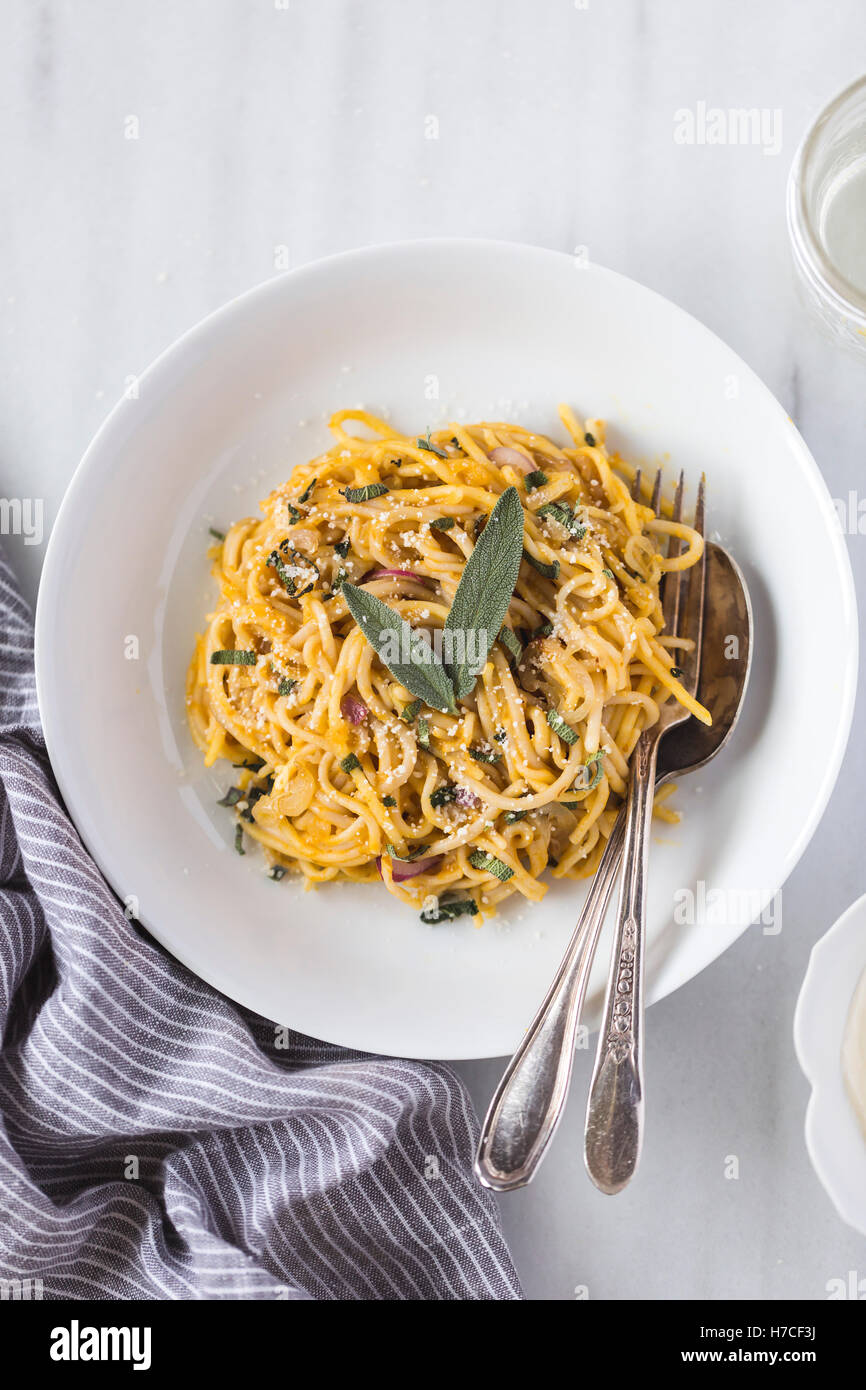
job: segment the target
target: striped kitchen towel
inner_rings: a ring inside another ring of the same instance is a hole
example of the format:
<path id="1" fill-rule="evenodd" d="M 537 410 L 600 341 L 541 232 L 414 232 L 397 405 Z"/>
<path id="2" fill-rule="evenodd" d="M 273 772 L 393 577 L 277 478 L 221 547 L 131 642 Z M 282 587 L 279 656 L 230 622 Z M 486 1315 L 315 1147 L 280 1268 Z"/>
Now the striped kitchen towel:
<path id="1" fill-rule="evenodd" d="M 462 1083 L 448 1066 L 355 1054 L 295 1034 L 281 1035 L 272 1023 L 239 1008 L 179 965 L 127 917 L 80 842 L 59 798 L 42 740 L 35 690 L 31 617 L 6 563 L 0 556 L 0 1293 L 13 1297 L 25 1281 L 47 1299 L 221 1299 L 434 1300 L 518 1299 L 521 1295 L 492 1198 L 471 1176 L 478 1125 Z"/>

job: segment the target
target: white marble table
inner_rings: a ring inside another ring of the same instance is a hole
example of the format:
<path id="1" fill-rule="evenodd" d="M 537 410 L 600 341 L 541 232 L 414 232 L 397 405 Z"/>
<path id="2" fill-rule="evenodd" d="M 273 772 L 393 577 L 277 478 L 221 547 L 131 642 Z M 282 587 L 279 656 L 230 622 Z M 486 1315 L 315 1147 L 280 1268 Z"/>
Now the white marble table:
<path id="1" fill-rule="evenodd" d="M 780 0 L 549 0 L 534 6 L 515 0 L 316 0 L 150 0 L 145 6 L 128 0 L 6 0 L 0 67 L 0 487 L 5 495 L 44 498 L 46 535 L 76 462 L 126 380 L 200 316 L 280 268 L 354 245 L 431 234 L 495 236 L 587 253 L 668 295 L 715 329 L 760 373 L 794 416 L 837 498 L 861 487 L 866 471 L 866 368 L 836 356 L 801 316 L 792 291 L 784 219 L 784 187 L 790 160 L 809 113 L 857 74 L 866 46 L 863 0 L 837 0 L 828 11 Z M 590 1297 L 825 1298 L 827 1280 L 866 1270 L 865 1243 L 839 1221 L 810 1170 L 801 1138 L 807 1088 L 793 1057 L 790 1016 L 811 944 L 864 888 L 864 740 L 855 733 L 836 793 L 816 837 L 785 890 L 783 931 L 770 937 L 753 928 L 717 964 L 649 1015 L 649 1138 L 640 1175 L 628 1193 L 610 1200 L 594 1192 L 581 1170 L 581 1126 L 590 1055 L 579 1054 L 573 1104 L 534 1187 L 503 1202 L 505 1224 L 529 1297 L 566 1300 L 585 1285 Z M 780 112 L 779 149 L 677 143 L 675 113 L 699 105 Z M 35 593 L 44 547 L 13 536 L 3 541 L 30 595 Z M 474 1062 L 461 1068 L 483 1110 L 500 1064 Z M 866 591 L 866 540 L 848 539 L 861 595 Z M 725 1179 L 727 1156 L 739 1158 L 739 1179 Z M 803 739 L 822 737 L 819 712 Z"/>

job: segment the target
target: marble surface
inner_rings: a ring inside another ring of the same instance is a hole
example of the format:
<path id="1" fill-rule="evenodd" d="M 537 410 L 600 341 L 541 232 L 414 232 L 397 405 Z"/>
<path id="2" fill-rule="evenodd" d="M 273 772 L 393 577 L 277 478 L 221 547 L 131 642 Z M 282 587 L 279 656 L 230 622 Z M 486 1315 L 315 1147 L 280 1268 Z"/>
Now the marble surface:
<path id="1" fill-rule="evenodd" d="M 433 234 L 494 236 L 587 253 L 672 297 L 719 333 L 757 370 L 796 420 L 837 498 L 861 488 L 866 464 L 866 365 L 843 358 L 822 340 L 797 305 L 789 267 L 783 196 L 789 163 L 810 114 L 859 72 L 866 36 L 863 0 L 837 0 L 828 11 L 783 0 L 588 0 L 526 5 L 517 0 L 376 0 L 372 3 L 288 0 L 148 0 L 6 0 L 0 68 L 0 485 L 5 495 L 43 498 L 47 535 L 79 456 L 128 379 L 203 314 L 279 269 L 355 245 Z M 772 937 L 753 927 L 714 967 L 650 1012 L 647 1068 L 650 1103 L 645 1158 L 634 1186 L 615 1200 L 596 1194 L 581 1169 L 582 1107 L 592 1058 L 578 1053 L 572 1104 L 535 1186 L 503 1201 L 504 1223 L 530 1299 L 613 1298 L 825 1298 L 828 1280 L 866 1274 L 865 1242 L 840 1222 L 810 1169 L 801 1137 L 807 1088 L 791 1049 L 791 1015 L 811 944 L 866 886 L 862 855 L 864 756 L 862 699 L 845 765 L 829 811 L 784 893 L 784 930 Z M 777 146 L 683 144 L 674 139 L 678 113 L 700 105 L 780 112 Z M 30 596 L 34 595 L 45 546 L 12 535 L 3 541 Z M 482 1111 L 501 1068 L 494 1061 L 461 1067 Z M 861 597 L 866 591 L 866 539 L 856 534 L 848 542 Z M 821 738 L 820 711 L 804 739 Z"/>

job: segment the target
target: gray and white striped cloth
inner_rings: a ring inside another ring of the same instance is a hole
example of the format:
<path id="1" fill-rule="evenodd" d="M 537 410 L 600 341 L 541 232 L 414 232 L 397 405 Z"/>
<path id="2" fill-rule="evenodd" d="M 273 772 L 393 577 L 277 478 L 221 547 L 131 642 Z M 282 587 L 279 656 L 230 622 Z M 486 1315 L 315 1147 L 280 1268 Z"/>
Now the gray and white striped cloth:
<path id="1" fill-rule="evenodd" d="M 59 799 L 42 740 L 35 692 L 32 621 L 5 560 L 0 557 L 0 1256 L 4 1295 L 26 1279 L 47 1298 L 422 1300 L 518 1299 L 521 1295 L 491 1196 L 472 1180 L 471 1161 L 478 1125 L 462 1083 L 447 1066 L 353 1054 L 293 1033 L 282 1050 L 273 1024 L 240 1009 L 188 972 L 128 919 L 86 852 Z"/>

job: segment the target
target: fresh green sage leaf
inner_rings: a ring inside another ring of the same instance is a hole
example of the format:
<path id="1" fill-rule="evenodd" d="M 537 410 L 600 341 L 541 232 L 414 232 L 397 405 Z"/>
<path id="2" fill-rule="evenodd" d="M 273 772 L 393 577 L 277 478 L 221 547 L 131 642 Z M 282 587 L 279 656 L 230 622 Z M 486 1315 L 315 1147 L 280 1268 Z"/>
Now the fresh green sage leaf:
<path id="1" fill-rule="evenodd" d="M 521 559 L 524 523 L 523 509 L 517 489 L 511 485 L 500 496 L 466 564 L 445 623 L 445 631 L 452 634 L 453 646 L 448 670 L 457 699 L 468 695 L 502 626 L 518 577 Z"/>
<path id="2" fill-rule="evenodd" d="M 446 921 L 452 920 L 462 915 L 477 915 L 478 907 L 474 900 L 468 899 L 455 899 L 444 902 L 437 901 L 436 909 L 426 909 L 421 912 L 420 918 L 424 923 L 434 925 Z"/>
<path id="3" fill-rule="evenodd" d="M 510 657 L 515 663 L 519 663 L 523 655 L 523 648 L 521 642 L 512 629 L 503 626 L 499 633 L 498 639 L 508 653 Z"/>
<path id="4" fill-rule="evenodd" d="M 233 649 L 229 650 L 218 650 L 211 653 L 210 663 L 217 665 L 241 665 L 254 666 L 257 661 L 257 654 L 254 650 Z"/>
<path id="5" fill-rule="evenodd" d="M 565 529 L 572 538 L 580 540 L 585 536 L 587 528 L 568 505 L 560 502 L 550 502 L 539 508 L 535 514 L 538 517 L 548 517 L 555 521 Z"/>
<path id="6" fill-rule="evenodd" d="M 488 764 L 495 764 L 501 761 L 502 753 L 471 748 L 468 751 L 471 758 L 478 762 Z"/>
<path id="7" fill-rule="evenodd" d="M 340 490 L 346 501 L 352 504 L 359 504 L 385 495 L 389 489 L 385 484 L 378 482 L 355 488 L 349 487 Z"/>
<path id="8" fill-rule="evenodd" d="M 449 458 L 447 452 L 431 441 L 430 434 L 430 430 L 428 430 L 426 438 L 417 438 L 416 443 L 419 448 L 432 453 L 443 459 Z"/>
<path id="9" fill-rule="evenodd" d="M 514 872 L 510 867 L 497 857 L 482 850 L 475 850 L 469 857 L 469 863 L 477 869 L 489 872 L 501 881 L 506 882 L 512 877 Z"/>
<path id="10" fill-rule="evenodd" d="M 578 735 L 574 730 L 554 708 L 547 711 L 547 721 L 552 730 L 568 745 L 573 745 L 578 740 Z"/>
<path id="11" fill-rule="evenodd" d="M 531 554 L 528 550 L 523 549 L 523 558 L 541 574 L 545 577 L 554 580 L 558 577 L 560 568 L 559 561 L 555 561 L 551 563 L 544 562 Z"/>
<path id="12" fill-rule="evenodd" d="M 457 789 L 452 783 L 445 783 L 434 789 L 430 796 L 430 805 L 437 809 L 456 800 Z"/>
<path id="13" fill-rule="evenodd" d="M 351 614 L 385 665 L 407 690 L 433 708 L 449 713 L 455 713 L 454 691 L 450 680 L 442 664 L 430 645 L 394 610 L 377 598 L 346 581 L 341 589 Z"/>

